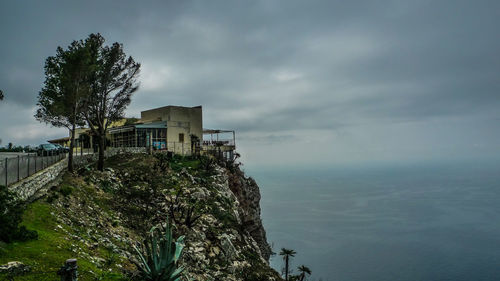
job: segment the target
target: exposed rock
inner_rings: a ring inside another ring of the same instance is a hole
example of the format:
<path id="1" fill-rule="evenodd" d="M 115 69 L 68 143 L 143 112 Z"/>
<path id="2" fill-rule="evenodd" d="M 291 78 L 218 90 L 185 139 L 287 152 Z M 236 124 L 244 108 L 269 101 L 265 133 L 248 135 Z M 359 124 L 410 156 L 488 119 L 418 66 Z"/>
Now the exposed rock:
<path id="1" fill-rule="evenodd" d="M 228 261 L 229 260 L 233 260 L 237 254 L 237 252 L 233 244 L 230 239 L 230 237 L 226 234 L 224 234 L 220 236 L 221 246 Z"/>
<path id="2" fill-rule="evenodd" d="M 144 235 L 152 226 L 165 227 L 167 217 L 171 218 L 173 226 L 174 236 L 184 235 L 185 246 L 180 265 L 185 268 L 186 278 L 193 280 L 231 280 L 235 281 L 252 280 L 282 280 L 277 272 L 268 265 L 271 249 L 266 240 L 266 235 L 260 217 L 260 193 L 257 184 L 236 167 L 229 168 L 216 165 L 209 171 L 185 168 L 174 170 L 170 169 L 158 171 L 154 165 L 156 160 L 152 155 L 120 155 L 114 161 L 119 164 L 101 171 L 88 170 L 79 177 L 73 175 L 69 181 L 76 191 L 69 197 L 56 199 L 52 204 L 56 210 L 51 213 L 56 219 L 56 231 L 64 234 L 66 239 L 72 243 L 71 250 L 78 256 L 101 268 L 110 263 L 107 256 L 100 256 L 103 250 L 110 255 L 115 255 L 126 274 L 133 275 L 136 267 L 133 262 L 138 260 L 132 246 L 142 242 Z M 189 218 L 196 222 L 186 223 Z"/>
<path id="3" fill-rule="evenodd" d="M 261 196 L 259 187 L 255 181 L 250 177 L 246 177 L 242 171 L 238 168 L 230 170 L 228 168 L 227 172 L 229 179 L 229 187 L 240 203 L 240 217 L 245 230 L 248 232 L 257 243 L 263 258 L 268 262 L 273 251 L 267 241 L 265 230 L 262 223 L 261 216 L 260 202 Z"/>
<path id="4" fill-rule="evenodd" d="M 21 262 L 17 261 L 11 261 L 6 264 L 2 265 L 0 265 L 0 273 L 7 273 L 11 275 L 20 275 L 27 272 L 31 271 L 31 268 Z"/>

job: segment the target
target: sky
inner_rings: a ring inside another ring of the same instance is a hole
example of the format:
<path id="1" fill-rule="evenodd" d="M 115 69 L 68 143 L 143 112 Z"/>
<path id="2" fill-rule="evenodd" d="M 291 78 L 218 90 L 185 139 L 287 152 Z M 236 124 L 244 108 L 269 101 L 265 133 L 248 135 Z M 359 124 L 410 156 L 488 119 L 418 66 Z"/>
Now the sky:
<path id="1" fill-rule="evenodd" d="M 409 163 L 414 162 L 500 160 L 500 24 L 500 1 L 407 1 L 403 0 L 369 1 L 127 1 L 102 1 L 2 1 L 0 5 L 0 87 L 6 97 L 0 104 L 0 137 L 4 143 L 35 144 L 67 135 L 67 130 L 44 125 L 33 119 L 38 95 L 44 80 L 43 66 L 46 58 L 54 54 L 58 46 L 66 47 L 74 40 L 84 39 L 91 33 L 101 33 L 109 43 L 123 42 L 125 52 L 141 63 L 140 88 L 126 112 L 129 117 L 141 115 L 139 111 L 166 105 L 203 106 L 204 128 L 236 129 L 237 147 L 245 164 L 271 166 L 355 165 L 369 163 Z"/>

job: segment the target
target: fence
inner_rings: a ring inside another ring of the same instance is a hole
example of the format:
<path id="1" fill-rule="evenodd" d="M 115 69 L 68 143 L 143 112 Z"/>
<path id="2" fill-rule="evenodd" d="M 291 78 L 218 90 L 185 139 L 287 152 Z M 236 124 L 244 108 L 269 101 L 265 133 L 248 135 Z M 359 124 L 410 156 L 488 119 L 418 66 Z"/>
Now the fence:
<path id="1" fill-rule="evenodd" d="M 170 151 L 180 155 L 187 156 L 193 154 L 192 148 L 192 144 L 189 142 L 176 142 L 156 141 L 152 141 L 151 147 L 153 151 Z M 97 148 L 85 148 L 75 147 L 73 151 L 75 156 L 97 153 Z M 115 144 L 107 147 L 106 150 L 111 149 L 119 149 L 123 148 L 127 149 L 142 148 L 148 149 L 148 146 L 145 145 L 143 146 L 133 144 L 129 145 L 125 145 L 121 146 L 115 143 Z M 193 149 L 200 146 L 193 143 Z"/>
<path id="2" fill-rule="evenodd" d="M 19 155 L 15 157 L 0 159 L 0 184 L 7 186 L 17 182 L 34 174 L 39 171 L 40 171 L 65 158 L 67 154 L 63 153 L 49 153 L 49 155 L 39 156 L 36 154 Z"/>
<path id="3" fill-rule="evenodd" d="M 97 147 L 93 148 L 87 148 L 75 147 L 73 150 L 73 155 L 76 156 L 80 156 L 97 153 L 98 152 Z"/>

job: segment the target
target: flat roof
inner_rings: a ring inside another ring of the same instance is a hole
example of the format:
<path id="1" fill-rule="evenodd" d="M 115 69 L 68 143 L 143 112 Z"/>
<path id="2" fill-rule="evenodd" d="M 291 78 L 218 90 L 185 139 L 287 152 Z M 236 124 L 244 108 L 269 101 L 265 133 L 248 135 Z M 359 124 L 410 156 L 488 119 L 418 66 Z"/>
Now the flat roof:
<path id="1" fill-rule="evenodd" d="M 111 134 L 115 134 L 119 133 L 132 131 L 135 129 L 163 129 L 167 128 L 167 122 L 165 121 L 160 121 L 162 122 L 143 123 L 128 125 L 127 126 L 115 127 L 109 129 L 109 133 Z"/>
<path id="2" fill-rule="evenodd" d="M 214 129 L 203 129 L 203 134 L 209 134 L 226 133 L 231 133 L 235 132 L 234 130 L 230 130 Z"/>
<path id="3" fill-rule="evenodd" d="M 190 107 L 184 106 L 170 105 L 165 106 L 151 109 L 144 110 L 140 112 L 144 112 L 151 111 L 160 109 L 175 108 L 202 108 L 202 106 L 201 105 L 197 106 Z"/>
<path id="4" fill-rule="evenodd" d="M 50 140 L 46 141 L 50 143 L 56 142 L 69 141 L 70 139 L 69 137 L 66 137 L 57 139 Z"/>

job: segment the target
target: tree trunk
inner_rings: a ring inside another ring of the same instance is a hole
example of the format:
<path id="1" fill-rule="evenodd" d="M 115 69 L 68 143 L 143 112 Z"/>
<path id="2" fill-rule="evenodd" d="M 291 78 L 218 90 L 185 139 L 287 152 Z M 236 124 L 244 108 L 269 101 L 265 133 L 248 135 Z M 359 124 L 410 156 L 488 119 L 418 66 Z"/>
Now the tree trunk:
<path id="1" fill-rule="evenodd" d="M 303 273 L 302 272 L 300 281 L 304 281 L 305 275 L 305 273 Z"/>
<path id="2" fill-rule="evenodd" d="M 289 267 L 289 261 L 288 254 L 285 258 L 285 280 L 288 281 Z"/>
<path id="3" fill-rule="evenodd" d="M 73 152 L 75 145 L 75 124 L 74 122 L 72 126 L 71 133 L 70 148 L 68 158 L 68 170 L 69 172 L 73 172 Z"/>
<path id="4" fill-rule="evenodd" d="M 100 134 L 102 135 L 98 136 L 99 147 L 98 164 L 98 169 L 99 171 L 103 171 L 104 169 L 104 158 L 105 140 L 105 134 Z"/>

